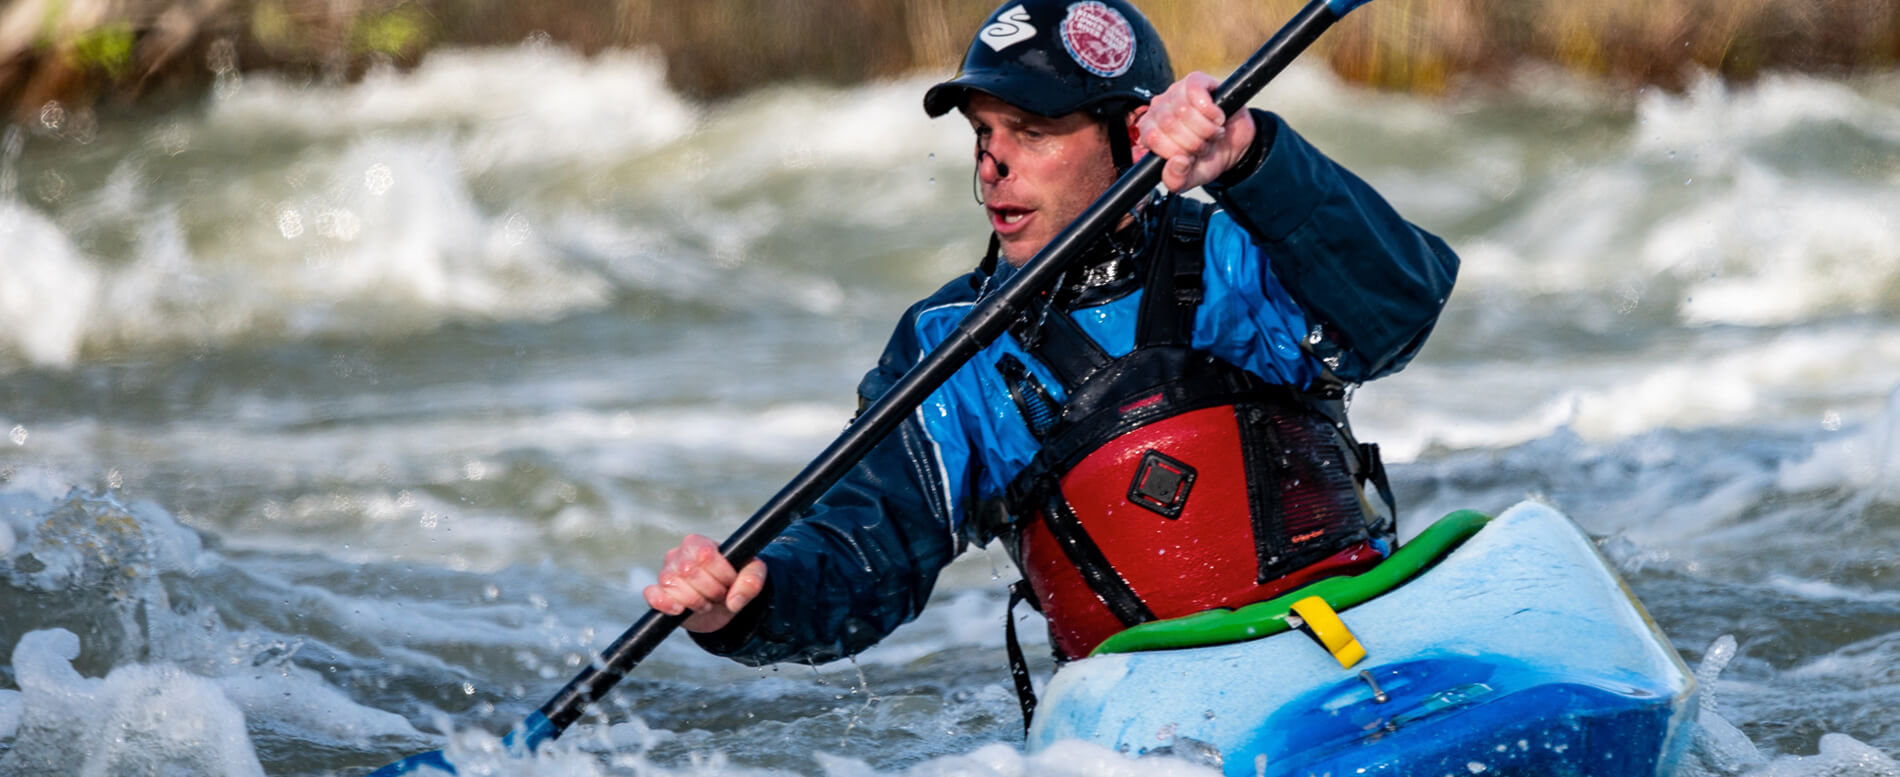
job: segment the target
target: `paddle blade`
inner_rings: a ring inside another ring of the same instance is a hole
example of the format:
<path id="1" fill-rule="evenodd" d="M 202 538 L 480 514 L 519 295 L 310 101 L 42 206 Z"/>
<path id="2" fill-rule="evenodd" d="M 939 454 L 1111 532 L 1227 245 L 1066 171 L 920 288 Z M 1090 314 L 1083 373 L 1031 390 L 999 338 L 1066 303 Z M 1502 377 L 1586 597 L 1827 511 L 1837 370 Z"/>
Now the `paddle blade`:
<path id="1" fill-rule="evenodd" d="M 503 738 L 503 748 L 511 756 L 517 758 L 528 757 L 544 742 L 556 738 L 559 732 L 556 727 L 542 711 L 535 711 Z M 451 775 L 459 773 L 441 750 L 434 750 L 409 757 L 381 768 L 366 777 L 396 777 L 418 773 L 429 767 Z"/>
<path id="2" fill-rule="evenodd" d="M 433 769 L 452 775 L 458 773 L 441 750 L 434 750 L 408 757 L 383 767 L 368 775 L 368 777 L 396 777 L 420 773 L 425 769 Z"/>

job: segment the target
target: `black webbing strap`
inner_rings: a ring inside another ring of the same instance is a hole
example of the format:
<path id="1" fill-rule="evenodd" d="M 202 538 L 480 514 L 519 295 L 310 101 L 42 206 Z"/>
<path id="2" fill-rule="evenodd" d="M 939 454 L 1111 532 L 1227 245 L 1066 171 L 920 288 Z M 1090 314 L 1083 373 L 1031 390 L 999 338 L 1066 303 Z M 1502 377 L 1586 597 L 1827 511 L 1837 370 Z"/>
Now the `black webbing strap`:
<path id="1" fill-rule="evenodd" d="M 1256 584 L 1264 584 L 1277 573 L 1285 573 L 1279 567 L 1285 550 L 1282 541 L 1286 534 L 1279 472 L 1274 465 L 1273 457 L 1281 455 L 1282 445 L 1275 437 L 1271 425 L 1257 416 L 1237 418 L 1251 517 L 1251 525 L 1256 554 Z M 1235 407 L 1236 413 L 1257 414 L 1263 412 L 1256 406 L 1250 404 Z"/>
<path id="2" fill-rule="evenodd" d="M 1371 483 L 1386 507 L 1387 513 L 1383 520 L 1395 522 L 1397 515 L 1396 503 L 1377 443 L 1359 443 L 1354 445 L 1354 451 L 1357 455 L 1362 470 L 1361 474 L 1365 482 Z M 1395 526 L 1380 526 L 1376 531 L 1387 533 L 1395 530 Z"/>
<path id="3" fill-rule="evenodd" d="M 1065 554 L 1078 570 L 1086 584 L 1103 602 L 1111 613 L 1126 627 L 1156 620 L 1156 616 L 1140 598 L 1127 581 L 1116 571 L 1099 546 L 1088 534 L 1058 489 L 1050 489 L 1044 503 L 1043 517 L 1046 525 Z"/>
<path id="4" fill-rule="evenodd" d="M 1009 587 L 1010 595 L 1005 614 L 1006 646 L 1011 674 L 1022 712 L 1025 738 L 1029 731 L 1037 701 L 1027 662 L 1017 635 L 1015 624 L 1014 608 L 1019 602 L 1030 601 L 1034 607 L 1035 597 L 1026 580 L 1019 580 Z"/>
<path id="5" fill-rule="evenodd" d="M 1065 392 L 1071 391 L 1087 377 L 1114 360 L 1081 327 L 1072 316 L 1062 310 L 1051 310 L 1042 321 L 1039 341 L 1033 348 L 1034 353 L 1062 384 Z"/>
<path id="6" fill-rule="evenodd" d="M 1204 235 L 1210 207 L 1205 203 L 1182 197 L 1172 197 L 1167 201 L 1163 241 L 1148 266 L 1136 326 L 1136 347 L 1163 345 L 1191 345 L 1196 311 L 1204 295 Z"/>
<path id="7" fill-rule="evenodd" d="M 1174 294 L 1177 301 L 1191 310 L 1201 302 L 1203 297 L 1204 240 L 1209 208 L 1205 202 L 1180 197 L 1168 223 L 1169 247 L 1174 253 Z"/>

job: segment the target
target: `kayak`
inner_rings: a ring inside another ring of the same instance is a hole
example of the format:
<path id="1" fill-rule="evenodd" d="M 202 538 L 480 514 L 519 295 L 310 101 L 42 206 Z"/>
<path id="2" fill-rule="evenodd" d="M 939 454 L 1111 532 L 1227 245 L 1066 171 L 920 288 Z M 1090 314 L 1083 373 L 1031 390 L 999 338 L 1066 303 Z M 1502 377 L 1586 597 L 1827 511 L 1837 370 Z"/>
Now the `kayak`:
<path id="1" fill-rule="evenodd" d="M 1451 514 L 1408 542 L 1378 567 L 1353 578 L 1330 578 L 1268 602 L 1141 625 L 1114 636 L 1088 657 L 1063 665 L 1049 682 L 1027 738 L 1031 752 L 1065 740 L 1089 740 L 1132 756 L 1171 755 L 1214 765 L 1227 775 L 1294 776 L 1588 775 L 1598 777 L 1669 775 L 1687 748 L 1697 707 L 1695 677 L 1587 536 L 1568 517 L 1545 505 L 1525 501 L 1494 519 L 1469 511 Z"/>

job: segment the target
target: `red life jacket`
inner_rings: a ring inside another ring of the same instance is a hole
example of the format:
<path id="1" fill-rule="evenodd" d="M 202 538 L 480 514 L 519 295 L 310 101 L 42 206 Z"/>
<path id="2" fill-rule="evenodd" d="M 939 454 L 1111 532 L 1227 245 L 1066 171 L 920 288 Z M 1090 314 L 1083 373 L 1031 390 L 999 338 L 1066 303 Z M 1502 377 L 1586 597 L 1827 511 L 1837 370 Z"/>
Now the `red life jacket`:
<path id="1" fill-rule="evenodd" d="M 1149 255 L 1133 351 L 1112 359 L 1063 311 L 1032 316 L 1037 329 L 1018 326 L 1017 337 L 1063 384 L 1068 398 L 1060 404 L 1016 358 L 1005 356 L 997 366 L 1043 448 L 1008 490 L 1013 553 L 1049 626 L 1059 658 L 1082 657 L 1109 636 L 1141 622 L 1261 601 L 1322 577 L 1360 572 L 1384 558 L 1375 540 L 1390 541 L 1391 521 L 1364 493 L 1368 481 L 1388 495 L 1375 447 L 1357 445 L 1344 421 L 1343 386 L 1332 380 L 1305 391 L 1269 382 L 1190 346 L 1199 299 L 1204 205 L 1174 197 L 1165 238 Z"/>

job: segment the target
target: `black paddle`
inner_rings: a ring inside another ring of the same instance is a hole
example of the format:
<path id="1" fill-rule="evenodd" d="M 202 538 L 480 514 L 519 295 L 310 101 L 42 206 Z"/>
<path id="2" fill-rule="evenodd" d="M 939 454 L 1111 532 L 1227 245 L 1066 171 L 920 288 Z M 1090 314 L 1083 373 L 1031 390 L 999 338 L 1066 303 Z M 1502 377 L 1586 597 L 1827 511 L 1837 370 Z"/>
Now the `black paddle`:
<path id="1" fill-rule="evenodd" d="M 857 418 L 841 435 L 722 544 L 721 551 L 736 569 L 748 562 L 976 354 L 1002 334 L 1035 297 L 1050 286 L 1086 247 L 1157 187 L 1166 160 L 1150 154 L 1139 161 L 1060 234 L 1055 237 L 996 294 L 974 306 L 950 336 Z M 596 660 L 505 738 L 510 753 L 530 754 L 541 742 L 558 737 L 594 701 L 602 697 L 685 620 L 685 615 L 667 615 L 651 609 L 601 653 Z M 1240 109 L 1336 21 L 1370 0 L 1312 0 L 1213 92 L 1216 105 L 1228 116 Z M 441 750 L 435 750 L 406 758 L 375 771 L 369 777 L 398 777 L 428 766 L 454 774 L 455 770 Z"/>

